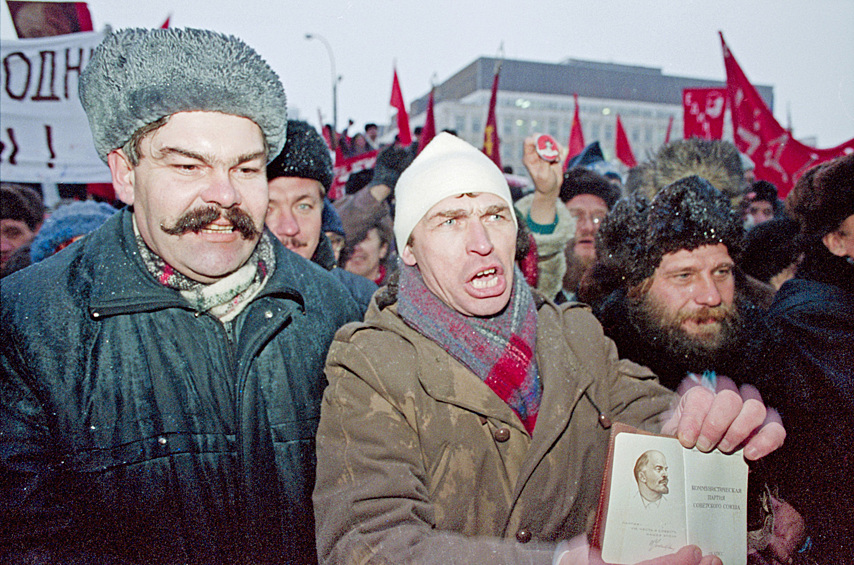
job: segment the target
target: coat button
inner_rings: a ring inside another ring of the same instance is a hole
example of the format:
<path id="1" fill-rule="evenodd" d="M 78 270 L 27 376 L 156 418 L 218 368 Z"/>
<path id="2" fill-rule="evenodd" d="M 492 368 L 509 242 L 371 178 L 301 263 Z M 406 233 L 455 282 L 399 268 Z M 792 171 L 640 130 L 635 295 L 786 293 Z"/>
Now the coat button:
<path id="1" fill-rule="evenodd" d="M 532 539 L 532 534 L 529 530 L 523 529 L 517 532 L 516 538 L 519 543 L 527 543 Z"/>
<path id="2" fill-rule="evenodd" d="M 495 441 L 502 443 L 507 441 L 510 437 L 510 431 L 507 427 L 503 427 L 494 431 L 493 434 Z"/>

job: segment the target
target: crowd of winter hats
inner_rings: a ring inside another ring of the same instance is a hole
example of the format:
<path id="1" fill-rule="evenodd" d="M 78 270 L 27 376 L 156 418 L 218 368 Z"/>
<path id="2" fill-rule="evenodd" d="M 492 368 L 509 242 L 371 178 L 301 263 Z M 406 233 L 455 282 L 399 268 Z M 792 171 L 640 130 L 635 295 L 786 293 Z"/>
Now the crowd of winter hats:
<path id="1" fill-rule="evenodd" d="M 268 162 L 280 153 L 285 142 L 287 114 L 285 93 L 277 75 L 255 51 L 237 38 L 206 30 L 169 28 L 165 29 L 126 29 L 110 33 L 96 49 L 81 75 L 79 86 L 80 100 L 88 117 L 98 155 L 106 162 L 109 152 L 125 145 L 139 129 L 164 117 L 183 111 L 208 111 L 246 117 L 259 126 L 266 140 Z"/>
<path id="2" fill-rule="evenodd" d="M 325 193 L 329 191 L 333 180 L 333 168 L 328 146 L 316 129 L 304 121 L 288 120 L 285 149 L 267 165 L 267 180 L 283 177 L 295 177 L 315 180 L 321 183 Z"/>
<path id="3" fill-rule="evenodd" d="M 678 180 L 660 189 L 651 201 L 640 191 L 620 200 L 611 211 L 598 231 L 597 252 L 602 265 L 626 286 L 634 286 L 653 274 L 665 254 L 683 249 L 692 250 L 703 245 L 725 244 L 731 257 L 736 260 L 742 247 L 743 229 L 738 213 L 733 209 L 728 198 L 705 179 L 695 175 Z"/>

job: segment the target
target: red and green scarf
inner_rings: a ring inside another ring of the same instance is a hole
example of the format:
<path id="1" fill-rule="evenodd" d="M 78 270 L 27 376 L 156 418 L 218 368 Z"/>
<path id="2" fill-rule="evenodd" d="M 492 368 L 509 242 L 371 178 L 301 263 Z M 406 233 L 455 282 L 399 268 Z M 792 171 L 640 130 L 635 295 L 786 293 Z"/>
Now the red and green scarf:
<path id="1" fill-rule="evenodd" d="M 508 305 L 502 312 L 490 317 L 463 316 L 441 300 L 427 288 L 417 268 L 401 264 L 398 297 L 398 313 L 409 326 L 440 345 L 476 375 L 516 412 L 529 434 L 533 433 L 542 395 L 542 387 L 535 358 L 537 314 L 535 303 L 530 289 L 518 267 L 514 272 L 513 287 Z"/>

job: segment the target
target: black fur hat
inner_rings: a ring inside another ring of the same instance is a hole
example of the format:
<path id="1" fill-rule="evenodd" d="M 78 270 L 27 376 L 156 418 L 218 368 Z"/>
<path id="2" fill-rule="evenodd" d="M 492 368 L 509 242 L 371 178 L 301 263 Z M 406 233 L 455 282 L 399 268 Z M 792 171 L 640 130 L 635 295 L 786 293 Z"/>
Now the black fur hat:
<path id="1" fill-rule="evenodd" d="M 596 172 L 580 166 L 576 166 L 566 171 L 559 193 L 560 200 L 565 203 L 580 194 L 589 194 L 599 197 L 605 202 L 608 209 L 612 208 L 620 196 L 620 189 L 609 181 L 606 177 Z"/>
<path id="2" fill-rule="evenodd" d="M 333 166 L 327 145 L 317 130 L 304 121 L 288 120 L 286 141 L 284 150 L 267 165 L 267 179 L 271 180 L 281 177 L 295 177 L 312 179 L 320 182 L 324 188 L 324 192 L 328 192 L 333 180 Z"/>
<path id="3" fill-rule="evenodd" d="M 651 191 L 647 195 L 651 197 L 660 189 L 682 178 L 698 174 L 730 199 L 738 198 L 742 192 L 743 169 L 739 152 L 733 144 L 727 141 L 691 138 L 672 142 L 661 147 L 655 157 Z"/>
<path id="4" fill-rule="evenodd" d="M 726 197 L 706 180 L 696 176 L 689 176 L 662 188 L 651 202 L 642 194 L 636 193 L 620 200 L 611 211 L 600 228 L 597 239 L 598 255 L 602 264 L 627 286 L 634 286 L 653 274 L 663 255 L 683 249 L 692 250 L 703 245 L 725 244 L 732 259 L 736 261 L 743 244 L 743 229 L 738 215 Z"/>

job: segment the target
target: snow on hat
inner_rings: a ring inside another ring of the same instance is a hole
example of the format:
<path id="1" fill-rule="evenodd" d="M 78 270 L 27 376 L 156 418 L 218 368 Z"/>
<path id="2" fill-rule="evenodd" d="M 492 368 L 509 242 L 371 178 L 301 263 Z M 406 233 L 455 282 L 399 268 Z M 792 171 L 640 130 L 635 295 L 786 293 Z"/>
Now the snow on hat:
<path id="1" fill-rule="evenodd" d="M 513 203 L 508 184 L 501 170 L 482 152 L 456 136 L 443 132 L 434 138 L 401 174 L 395 189 L 396 202 L 394 228 L 395 237 L 401 249 L 406 243 L 414 227 L 435 204 L 447 197 L 470 193 L 491 193 L 505 200 L 511 211 L 514 223 L 518 226 L 513 209 Z"/>
<path id="2" fill-rule="evenodd" d="M 635 193 L 619 201 L 611 211 L 599 229 L 597 240 L 597 252 L 603 265 L 618 276 L 627 286 L 634 286 L 653 274 L 664 255 L 684 249 L 692 250 L 703 245 L 725 244 L 732 259 L 736 261 L 743 244 L 743 230 L 739 216 L 725 196 L 707 181 L 697 176 L 691 176 L 679 180 L 661 189 L 650 203 L 642 193 Z"/>
<path id="3" fill-rule="evenodd" d="M 79 87 L 80 100 L 87 114 L 98 154 L 106 162 L 109 152 L 125 145 L 139 129 L 166 116 L 185 111 L 202 111 L 219 112 L 248 118 L 260 127 L 266 140 L 268 162 L 280 153 L 285 142 L 287 114 L 285 93 L 277 75 L 255 51 L 237 38 L 207 30 L 170 28 L 166 29 L 127 29 L 108 34 L 94 51 L 80 78 Z"/>
<path id="4" fill-rule="evenodd" d="M 77 201 L 57 208 L 45 221 L 32 243 L 30 250 L 31 263 L 36 263 L 52 255 L 58 251 L 61 245 L 79 236 L 85 235 L 98 228 L 118 210 L 106 203 L 93 201 Z"/>
<path id="5" fill-rule="evenodd" d="M 320 182 L 324 189 L 324 193 L 328 192 L 333 180 L 333 169 L 332 162 L 327 145 L 316 129 L 304 121 L 288 120 L 286 142 L 283 151 L 267 165 L 267 179 L 271 180 L 281 177 L 294 177 L 310 179 Z"/>

